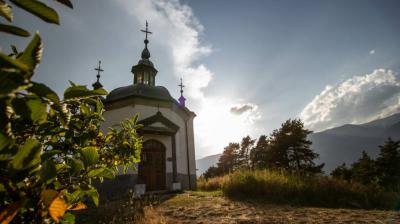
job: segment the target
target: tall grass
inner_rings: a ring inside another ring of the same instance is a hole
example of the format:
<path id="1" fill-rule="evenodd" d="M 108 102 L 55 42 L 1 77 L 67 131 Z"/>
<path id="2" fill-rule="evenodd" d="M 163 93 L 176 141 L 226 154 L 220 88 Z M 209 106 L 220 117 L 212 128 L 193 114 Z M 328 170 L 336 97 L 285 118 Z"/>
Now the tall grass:
<path id="1" fill-rule="evenodd" d="M 207 180 L 201 180 L 201 184 L 198 185 L 201 190 L 216 190 L 219 186 L 226 196 L 237 198 L 256 198 L 268 202 L 296 205 L 301 205 L 331 207 L 343 207 L 373 209 L 393 209 L 396 203 L 400 198 L 398 193 L 385 191 L 377 187 L 370 186 L 366 186 L 356 183 L 350 183 L 345 181 L 323 176 L 317 177 L 305 177 L 280 171 L 262 170 L 239 170 L 227 175 L 223 177 L 211 178 Z"/>
<path id="2" fill-rule="evenodd" d="M 222 188 L 222 184 L 224 183 L 224 179 L 228 178 L 226 177 L 228 176 L 225 176 L 221 177 L 217 177 L 206 179 L 203 177 L 199 177 L 197 181 L 197 188 L 200 190 L 206 191 L 210 191 L 221 190 Z"/>

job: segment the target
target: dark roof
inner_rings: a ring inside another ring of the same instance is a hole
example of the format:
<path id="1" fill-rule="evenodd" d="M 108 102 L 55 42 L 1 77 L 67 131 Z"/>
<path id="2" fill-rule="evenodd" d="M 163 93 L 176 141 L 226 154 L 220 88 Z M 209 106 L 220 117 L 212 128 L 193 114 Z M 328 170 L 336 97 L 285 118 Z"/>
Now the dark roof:
<path id="1" fill-rule="evenodd" d="M 172 97 L 169 92 L 165 87 L 161 86 L 151 86 L 143 84 L 135 84 L 114 89 L 108 94 L 105 101 L 110 102 L 119 100 L 132 97 L 136 97 L 152 99 L 166 101 L 176 101 Z"/>

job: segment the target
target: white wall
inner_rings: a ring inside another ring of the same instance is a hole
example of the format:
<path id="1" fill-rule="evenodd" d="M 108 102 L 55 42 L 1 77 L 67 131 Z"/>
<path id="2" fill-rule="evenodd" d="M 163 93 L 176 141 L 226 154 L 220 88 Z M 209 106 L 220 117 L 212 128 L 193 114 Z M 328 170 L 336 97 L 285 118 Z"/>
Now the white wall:
<path id="1" fill-rule="evenodd" d="M 158 110 L 157 106 L 137 105 L 131 105 L 120 108 L 107 111 L 103 114 L 105 120 L 102 125 L 102 129 L 105 133 L 108 127 L 112 126 L 116 126 L 122 121 L 127 118 L 131 118 L 139 112 L 139 121 L 155 115 L 159 111 L 168 119 L 180 127 L 176 135 L 176 147 L 177 169 L 177 174 L 188 174 L 187 163 L 187 154 L 185 128 L 185 120 L 175 112 L 169 108 L 160 107 Z M 188 129 L 190 173 L 192 175 L 196 173 L 195 162 L 195 150 L 194 146 L 193 123 L 193 117 L 188 122 Z M 169 136 L 149 135 L 144 135 L 144 139 L 146 140 L 152 137 L 163 143 L 167 149 L 167 154 L 166 158 L 172 157 L 171 140 Z M 167 162 L 167 172 L 172 172 L 172 162 Z"/>

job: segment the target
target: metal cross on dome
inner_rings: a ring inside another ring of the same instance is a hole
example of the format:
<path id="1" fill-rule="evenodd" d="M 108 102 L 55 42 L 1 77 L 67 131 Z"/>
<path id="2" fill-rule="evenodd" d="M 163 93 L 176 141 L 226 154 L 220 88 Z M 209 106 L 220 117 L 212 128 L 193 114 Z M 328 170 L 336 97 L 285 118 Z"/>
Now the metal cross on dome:
<path id="1" fill-rule="evenodd" d="M 185 87 L 183 84 L 182 78 L 180 78 L 180 84 L 178 85 L 180 88 L 180 92 L 182 97 L 183 92 L 183 88 Z"/>
<path id="2" fill-rule="evenodd" d="M 146 42 L 147 40 L 147 38 L 148 34 L 152 34 L 153 33 L 148 30 L 148 23 L 146 19 L 146 29 L 145 30 L 141 30 L 141 32 L 144 32 L 146 36 L 145 37 Z"/>
<path id="3" fill-rule="evenodd" d="M 101 72 L 105 71 L 101 68 L 101 61 L 99 61 L 98 67 L 93 70 L 96 70 L 97 72 L 97 77 L 96 75 L 98 82 L 100 77 L 100 72 Z"/>

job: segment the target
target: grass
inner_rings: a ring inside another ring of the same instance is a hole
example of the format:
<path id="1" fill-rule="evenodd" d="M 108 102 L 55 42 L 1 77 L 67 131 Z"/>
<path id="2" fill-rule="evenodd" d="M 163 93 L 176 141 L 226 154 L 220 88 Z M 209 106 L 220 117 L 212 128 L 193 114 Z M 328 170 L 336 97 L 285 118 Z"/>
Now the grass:
<path id="1" fill-rule="evenodd" d="M 376 187 L 366 186 L 356 183 L 350 183 L 345 181 L 323 176 L 319 177 L 303 177 L 283 172 L 267 170 L 240 170 L 221 177 L 211 178 L 207 180 L 199 178 L 198 185 L 199 190 L 222 190 L 223 194 L 231 198 L 238 199 L 254 198 L 268 202 L 283 204 L 327 207 L 340 208 L 338 207 L 349 208 L 380 209 L 390 210 L 394 208 L 399 201 L 400 197 L 398 193 L 385 191 Z"/>

